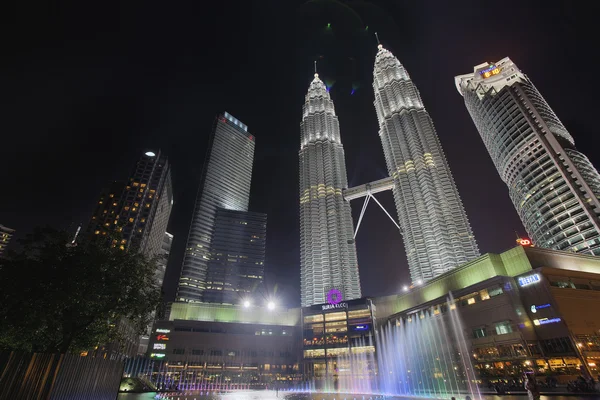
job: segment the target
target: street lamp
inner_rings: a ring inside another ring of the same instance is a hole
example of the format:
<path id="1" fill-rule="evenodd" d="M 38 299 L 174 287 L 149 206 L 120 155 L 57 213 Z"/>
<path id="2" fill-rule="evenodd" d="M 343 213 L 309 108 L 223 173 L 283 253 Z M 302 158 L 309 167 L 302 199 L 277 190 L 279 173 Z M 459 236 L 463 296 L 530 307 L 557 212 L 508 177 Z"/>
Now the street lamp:
<path id="1" fill-rule="evenodd" d="M 270 310 L 274 310 L 275 306 L 275 303 L 273 301 L 269 301 L 267 305 L 267 308 Z"/>
<path id="2" fill-rule="evenodd" d="M 416 284 L 419 285 L 423 284 L 422 283 L 422 280 L 420 279 L 418 280 L 417 280 Z"/>
<path id="3" fill-rule="evenodd" d="M 243 303 L 243 305 L 245 308 L 249 308 L 250 306 L 250 302 L 249 300 L 245 300 Z"/>
<path id="4" fill-rule="evenodd" d="M 403 291 L 406 292 L 409 290 L 409 287 L 406 285 L 403 286 Z"/>

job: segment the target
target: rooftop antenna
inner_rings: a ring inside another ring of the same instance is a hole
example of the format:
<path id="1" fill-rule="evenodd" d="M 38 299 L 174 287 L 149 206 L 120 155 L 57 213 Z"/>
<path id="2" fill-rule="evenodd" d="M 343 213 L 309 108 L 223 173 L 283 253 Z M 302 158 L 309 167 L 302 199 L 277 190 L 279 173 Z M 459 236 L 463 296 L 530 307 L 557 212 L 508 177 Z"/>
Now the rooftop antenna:
<path id="1" fill-rule="evenodd" d="M 379 33 L 375 32 L 376 39 L 379 46 L 381 44 L 379 39 L 378 34 Z"/>
<path id="2" fill-rule="evenodd" d="M 317 72 L 317 62 L 315 59 L 314 64 L 314 71 L 316 75 Z"/>

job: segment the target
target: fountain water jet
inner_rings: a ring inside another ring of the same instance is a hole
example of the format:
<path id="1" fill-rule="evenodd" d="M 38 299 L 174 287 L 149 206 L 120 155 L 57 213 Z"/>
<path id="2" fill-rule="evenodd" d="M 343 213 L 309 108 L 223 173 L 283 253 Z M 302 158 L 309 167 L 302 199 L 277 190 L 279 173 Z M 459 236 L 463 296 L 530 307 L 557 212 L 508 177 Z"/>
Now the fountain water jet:
<path id="1" fill-rule="evenodd" d="M 416 396 L 445 398 L 467 394 L 476 398 L 481 398 L 470 357 L 462 323 L 451 293 L 442 307 L 423 310 L 402 317 L 381 327 L 376 334 L 378 370 L 379 374 L 376 392 L 387 395 L 398 396 Z"/>

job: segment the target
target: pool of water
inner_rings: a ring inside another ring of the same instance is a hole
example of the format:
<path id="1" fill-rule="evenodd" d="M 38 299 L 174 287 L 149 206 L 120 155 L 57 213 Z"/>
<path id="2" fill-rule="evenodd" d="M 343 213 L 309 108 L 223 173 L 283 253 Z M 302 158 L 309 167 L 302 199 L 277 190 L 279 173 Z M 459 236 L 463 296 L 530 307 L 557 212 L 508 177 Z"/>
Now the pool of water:
<path id="1" fill-rule="evenodd" d="M 239 391 L 215 395 L 213 394 L 206 395 L 205 393 L 201 394 L 197 392 L 163 393 L 157 396 L 157 393 L 143 393 L 139 394 L 129 393 L 120 393 L 117 400 L 213 400 L 219 399 L 220 400 L 363 400 L 362 394 L 359 396 L 339 394 L 294 394 L 279 392 L 268 390 L 261 390 L 259 391 Z M 600 394 L 592 394 L 588 395 L 554 395 L 550 396 L 542 395 L 540 400 L 581 400 L 600 399 Z M 521 395 L 482 395 L 482 399 L 487 400 L 526 400 L 527 398 L 524 393 Z M 364 400 L 414 400 L 416 398 L 385 397 L 366 395 Z M 456 400 L 466 400 L 458 396 Z"/>

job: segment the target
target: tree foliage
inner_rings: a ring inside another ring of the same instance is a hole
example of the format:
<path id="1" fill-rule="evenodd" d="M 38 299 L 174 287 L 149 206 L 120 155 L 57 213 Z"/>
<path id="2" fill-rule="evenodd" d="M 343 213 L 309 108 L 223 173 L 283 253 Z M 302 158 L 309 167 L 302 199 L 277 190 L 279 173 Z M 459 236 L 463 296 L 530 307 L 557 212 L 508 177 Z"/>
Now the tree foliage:
<path id="1" fill-rule="evenodd" d="M 71 246 L 68 233 L 50 228 L 38 228 L 21 241 L 22 249 L 17 252 L 9 252 L 6 259 L 0 260 L 0 324 L 2 331 L 0 338 L 0 348 L 38 352 L 78 352 L 120 339 L 119 321 L 127 319 L 141 334 L 151 321 L 152 315 L 160 302 L 160 290 L 155 281 L 155 261 L 137 252 L 127 251 L 108 245 L 106 241 L 91 241 L 83 245 Z"/>

